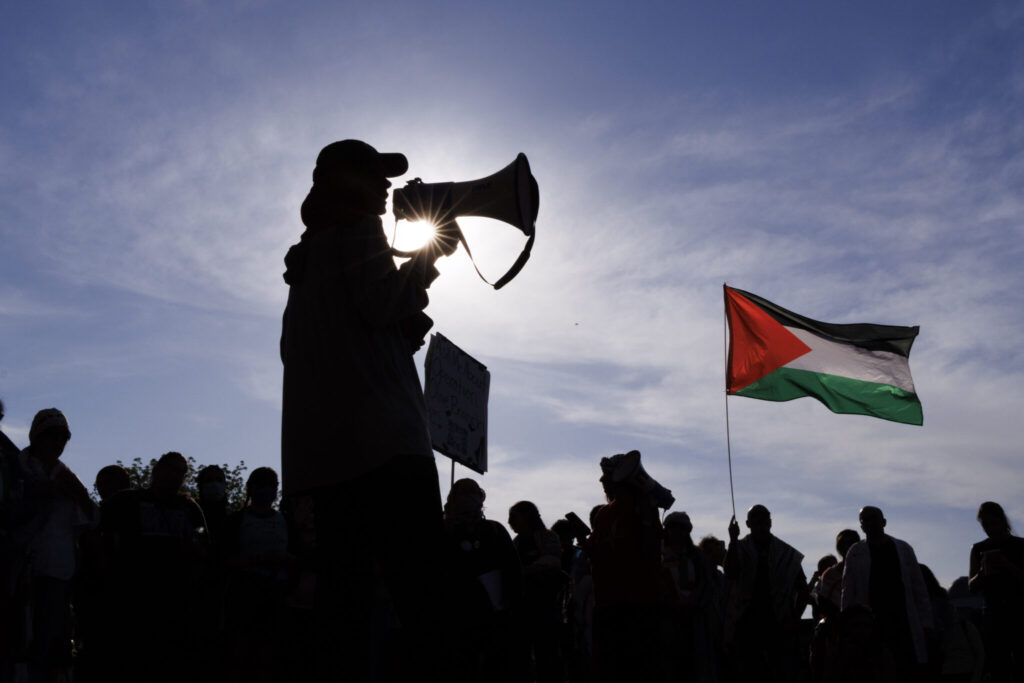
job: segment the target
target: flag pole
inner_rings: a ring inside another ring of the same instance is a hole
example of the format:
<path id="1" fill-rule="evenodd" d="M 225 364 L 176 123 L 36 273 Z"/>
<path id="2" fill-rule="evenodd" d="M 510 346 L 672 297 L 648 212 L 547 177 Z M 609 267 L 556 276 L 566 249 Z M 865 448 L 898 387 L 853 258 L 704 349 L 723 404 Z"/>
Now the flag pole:
<path id="1" fill-rule="evenodd" d="M 725 375 L 726 383 L 724 395 L 725 395 L 725 415 L 727 442 L 727 451 L 729 475 L 730 491 L 732 506 L 732 519 L 736 518 L 735 500 L 731 459 L 731 442 L 729 422 L 728 398 L 728 322 L 727 309 L 728 305 L 726 289 L 726 284 L 723 282 L 723 296 L 725 300 L 725 305 L 723 308 L 723 351 L 725 362 Z"/>

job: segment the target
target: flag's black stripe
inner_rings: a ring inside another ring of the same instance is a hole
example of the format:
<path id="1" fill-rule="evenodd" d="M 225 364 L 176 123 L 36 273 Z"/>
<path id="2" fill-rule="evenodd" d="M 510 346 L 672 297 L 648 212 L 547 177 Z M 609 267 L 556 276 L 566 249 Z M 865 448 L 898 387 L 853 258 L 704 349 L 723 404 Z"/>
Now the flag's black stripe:
<path id="1" fill-rule="evenodd" d="M 919 326 L 893 326 L 862 323 L 854 324 L 835 324 L 818 321 L 796 314 L 758 296 L 737 288 L 731 288 L 757 305 L 779 323 L 789 327 L 800 328 L 827 339 L 840 343 L 850 344 L 870 350 L 885 351 L 908 357 L 913 343 L 919 331 Z"/>

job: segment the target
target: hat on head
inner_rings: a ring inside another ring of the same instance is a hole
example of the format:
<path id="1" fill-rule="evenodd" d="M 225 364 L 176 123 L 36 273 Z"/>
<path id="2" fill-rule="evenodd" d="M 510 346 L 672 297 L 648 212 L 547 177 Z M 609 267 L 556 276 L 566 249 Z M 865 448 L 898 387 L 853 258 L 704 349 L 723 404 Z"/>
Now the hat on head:
<path id="1" fill-rule="evenodd" d="M 381 153 L 367 143 L 357 140 L 347 139 L 329 144 L 320 151 L 313 174 L 313 182 L 317 182 L 324 171 L 340 167 L 355 168 L 379 166 L 385 177 L 393 177 L 403 175 L 408 169 L 408 161 L 402 153 Z"/>
<path id="2" fill-rule="evenodd" d="M 30 442 L 34 441 L 36 437 L 44 432 L 52 430 L 59 430 L 64 432 L 68 440 L 71 435 L 67 419 L 61 411 L 55 408 L 40 410 L 33 419 L 29 433 L 29 438 Z"/>
<path id="3" fill-rule="evenodd" d="M 602 458 L 600 462 L 602 473 L 601 481 L 606 484 L 610 483 L 624 485 L 652 496 L 657 506 L 663 509 L 669 509 L 675 500 L 670 491 L 661 485 L 648 474 L 643 468 L 640 461 L 641 455 L 639 451 L 633 450 L 623 454 L 617 454 L 610 457 Z"/>

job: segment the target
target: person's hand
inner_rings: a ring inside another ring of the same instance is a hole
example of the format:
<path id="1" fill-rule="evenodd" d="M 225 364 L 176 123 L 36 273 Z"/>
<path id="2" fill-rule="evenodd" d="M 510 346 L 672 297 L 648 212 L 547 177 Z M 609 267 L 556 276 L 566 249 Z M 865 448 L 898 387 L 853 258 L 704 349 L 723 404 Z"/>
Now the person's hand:
<path id="1" fill-rule="evenodd" d="M 448 256 L 454 253 L 458 247 L 461 234 L 461 230 L 454 219 L 441 224 L 435 228 L 434 244 L 440 256 Z"/>
<path id="2" fill-rule="evenodd" d="M 738 540 L 740 534 L 740 530 L 739 525 L 734 515 L 733 516 L 728 527 L 730 542 L 734 542 Z"/>

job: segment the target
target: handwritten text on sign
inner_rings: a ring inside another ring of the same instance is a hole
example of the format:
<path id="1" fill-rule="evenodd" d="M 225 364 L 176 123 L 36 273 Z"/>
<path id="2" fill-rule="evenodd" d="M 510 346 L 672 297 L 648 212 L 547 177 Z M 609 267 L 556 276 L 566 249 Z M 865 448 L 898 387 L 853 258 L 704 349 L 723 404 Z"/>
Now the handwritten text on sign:
<path id="1" fill-rule="evenodd" d="M 487 409 L 490 375 L 485 367 L 440 334 L 436 333 L 431 336 L 425 363 L 425 397 L 428 410 L 432 445 L 435 450 L 482 474 L 487 471 Z"/>

